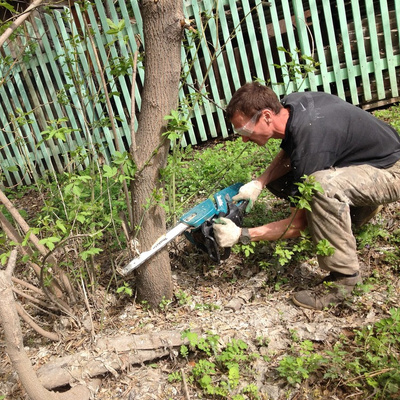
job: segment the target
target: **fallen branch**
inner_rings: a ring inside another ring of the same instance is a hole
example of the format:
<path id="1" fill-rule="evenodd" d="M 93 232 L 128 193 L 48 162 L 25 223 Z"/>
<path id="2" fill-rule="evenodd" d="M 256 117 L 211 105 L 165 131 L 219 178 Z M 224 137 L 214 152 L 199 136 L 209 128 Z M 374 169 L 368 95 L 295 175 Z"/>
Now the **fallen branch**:
<path id="1" fill-rule="evenodd" d="M 40 381 L 45 388 L 52 389 L 79 382 L 88 377 L 92 378 L 110 372 L 114 375 L 118 375 L 118 371 L 125 370 L 128 366 L 138 364 L 168 356 L 173 348 L 179 347 L 183 344 L 187 344 L 187 340 L 181 339 L 181 331 L 161 331 L 163 332 L 139 335 L 129 335 L 112 338 L 99 339 L 93 351 L 84 351 L 77 354 L 64 357 L 48 363 L 40 368 L 37 372 Z M 200 330 L 191 329 L 195 332 L 200 333 Z"/>

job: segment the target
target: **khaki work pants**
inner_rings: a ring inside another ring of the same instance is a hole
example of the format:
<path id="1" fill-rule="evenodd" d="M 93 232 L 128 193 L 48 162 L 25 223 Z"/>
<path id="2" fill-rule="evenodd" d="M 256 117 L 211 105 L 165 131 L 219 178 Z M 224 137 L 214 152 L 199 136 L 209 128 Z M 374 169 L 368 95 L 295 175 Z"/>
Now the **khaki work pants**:
<path id="1" fill-rule="evenodd" d="M 400 199 L 400 161 L 399 161 L 388 169 L 380 169 L 367 165 L 362 165 L 318 171 L 312 174 L 324 189 L 324 193 L 315 194 L 311 203 L 312 212 L 307 212 L 307 219 L 310 232 L 315 243 L 325 238 L 335 249 L 333 256 L 317 256 L 320 267 L 325 270 L 350 275 L 360 270 L 357 254 L 356 241 L 353 234 L 354 220 L 369 213 L 381 205 L 394 202 Z M 271 191 L 280 197 L 285 197 L 286 189 L 291 182 L 290 174 L 268 186 Z"/>

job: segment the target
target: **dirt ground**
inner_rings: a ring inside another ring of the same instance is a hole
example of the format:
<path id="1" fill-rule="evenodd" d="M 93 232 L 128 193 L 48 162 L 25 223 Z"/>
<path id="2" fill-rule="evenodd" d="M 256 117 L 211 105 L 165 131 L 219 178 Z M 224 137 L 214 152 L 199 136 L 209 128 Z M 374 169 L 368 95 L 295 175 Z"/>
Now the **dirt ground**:
<path id="1" fill-rule="evenodd" d="M 217 266 L 212 264 L 206 256 L 196 250 L 182 238 L 169 248 L 175 295 L 174 301 L 159 312 L 150 311 L 126 296 L 120 296 L 101 285 L 96 289 L 96 299 L 93 303 L 93 327 L 89 323 L 78 329 L 65 317 L 57 322 L 58 332 L 62 334 L 63 340 L 54 344 L 37 335 L 28 325 L 23 325 L 26 349 L 35 369 L 56 358 L 84 351 L 95 351 L 97 341 L 102 337 L 115 337 L 125 334 L 144 334 L 167 330 L 180 331 L 198 328 L 218 335 L 221 346 L 233 338 L 240 339 L 259 352 L 269 356 L 269 361 L 258 361 L 255 367 L 257 371 L 256 383 L 265 399 L 277 400 L 290 399 L 362 399 L 356 389 L 351 393 L 344 392 L 338 384 L 334 391 L 324 383 L 310 382 L 306 385 L 289 386 L 286 381 L 279 377 L 276 369 L 280 359 L 288 352 L 296 334 L 296 340 L 309 340 L 325 348 L 331 348 L 341 335 L 351 335 L 352 330 L 372 323 L 388 315 L 390 307 L 398 307 L 400 288 L 398 272 L 384 260 L 383 252 L 391 250 L 391 245 L 382 238 L 377 242 L 366 245 L 359 253 L 365 280 L 372 275 L 379 278 L 373 280 L 371 290 L 366 293 L 358 294 L 341 306 L 322 312 L 312 311 L 296 307 L 290 300 L 292 293 L 317 283 L 324 275 L 313 258 L 283 267 L 278 267 L 271 257 L 271 247 L 258 245 L 255 256 L 246 257 L 242 254 L 232 254 L 230 258 Z M 99 400 L 121 399 L 132 400 L 170 399 L 183 400 L 199 398 L 199 389 L 188 384 L 185 390 L 183 383 L 168 383 L 168 375 L 178 370 L 189 375 L 191 364 L 178 354 L 178 349 L 172 349 L 167 357 L 139 365 L 127 366 L 121 371 L 112 370 L 104 375 L 92 380 L 82 377 L 81 382 L 92 388 L 92 398 Z M 1 360 L 0 398 L 20 400 L 27 399 L 5 353 L 4 334 L 0 331 Z M 385 207 L 372 223 L 378 224 L 391 232 L 399 227 L 400 204 L 396 203 Z M 271 262 L 271 268 L 261 269 L 258 264 L 261 259 Z M 127 261 L 126 255 L 122 254 L 119 260 L 121 264 Z M 103 260 L 101 268 L 109 268 L 108 260 Z M 261 349 L 258 343 L 260 338 L 267 339 Z M 82 317 L 86 313 L 82 307 Z"/>

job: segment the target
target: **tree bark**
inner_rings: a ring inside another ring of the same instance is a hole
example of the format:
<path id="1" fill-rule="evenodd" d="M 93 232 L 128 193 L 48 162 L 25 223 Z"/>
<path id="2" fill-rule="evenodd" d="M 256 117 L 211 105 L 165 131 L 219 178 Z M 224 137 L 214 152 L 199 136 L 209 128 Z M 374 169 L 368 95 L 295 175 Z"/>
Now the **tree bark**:
<path id="1" fill-rule="evenodd" d="M 53 400 L 57 399 L 55 394 L 45 389 L 39 381 L 35 373 L 28 357 L 24 349 L 21 329 L 18 314 L 16 310 L 12 289 L 11 276 L 16 262 L 17 252 L 15 249 L 11 254 L 6 271 L 0 270 L 0 294 L 1 298 L 0 305 L 0 318 L 4 329 L 6 345 L 6 351 L 10 358 L 14 367 L 17 372 L 23 386 L 32 400 L 40 400 L 44 399 Z"/>
<path id="2" fill-rule="evenodd" d="M 33 400 L 77 400 L 88 400 L 90 396 L 90 391 L 85 386 L 79 385 L 62 394 L 57 394 L 46 389 L 39 380 L 33 368 L 29 358 L 24 349 L 23 338 L 19 318 L 17 311 L 17 305 L 14 299 L 12 287 L 12 275 L 15 267 L 17 256 L 17 250 L 13 250 L 10 256 L 6 270 L 0 270 L 0 322 L 4 330 L 4 334 L 6 346 L 6 351 L 19 378 L 30 399 Z"/>
<path id="3" fill-rule="evenodd" d="M 163 118 L 177 107 L 181 62 L 181 36 L 182 32 L 181 21 L 183 17 L 182 0 L 143 0 L 141 10 L 143 20 L 145 53 L 145 78 L 142 96 L 142 105 L 138 120 L 138 130 L 135 136 L 136 147 L 131 149 L 131 153 L 138 167 L 138 171 L 133 186 L 133 195 L 134 199 L 133 210 L 135 235 L 139 242 L 141 252 L 148 250 L 159 237 L 165 234 L 166 229 L 165 212 L 157 203 L 145 211 L 144 206 L 161 187 L 160 178 L 160 169 L 165 167 L 169 148 L 169 141 L 162 136 L 166 129 L 166 122 Z M 145 301 L 152 307 L 158 306 L 163 299 L 170 299 L 172 295 L 172 284 L 169 257 L 165 248 L 153 257 L 137 271 L 137 289 L 139 301 Z"/>
<path id="4" fill-rule="evenodd" d="M 158 359 L 169 355 L 172 349 L 178 348 L 184 344 L 188 344 L 188 340 L 181 337 L 181 331 L 162 331 L 149 334 L 135 335 L 127 335 L 111 338 L 102 338 L 98 340 L 94 348 L 83 351 L 73 355 L 69 355 L 49 362 L 41 367 L 37 372 L 40 381 L 45 388 L 52 389 L 74 383 L 81 380 L 83 376 L 92 378 L 109 372 L 113 373 L 127 368 L 131 365 L 140 365 L 145 362 Z M 201 330 L 194 328 L 190 331 L 201 335 Z"/>

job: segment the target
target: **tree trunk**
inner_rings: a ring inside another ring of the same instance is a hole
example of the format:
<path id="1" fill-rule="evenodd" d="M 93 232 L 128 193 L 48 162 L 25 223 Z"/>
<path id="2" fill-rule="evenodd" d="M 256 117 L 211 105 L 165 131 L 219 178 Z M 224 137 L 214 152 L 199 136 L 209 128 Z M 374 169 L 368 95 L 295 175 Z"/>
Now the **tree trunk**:
<path id="1" fill-rule="evenodd" d="M 161 188 L 160 177 L 160 169 L 165 167 L 170 143 L 162 135 L 166 129 L 166 122 L 163 118 L 177 107 L 181 62 L 181 38 L 182 30 L 181 23 L 183 16 L 181 0 L 143 0 L 141 8 L 144 30 L 145 60 L 145 78 L 142 96 L 142 105 L 138 121 L 138 129 L 131 152 L 139 171 L 136 176 L 133 186 L 133 205 L 134 225 L 141 252 L 148 250 L 159 237 L 165 234 L 166 229 L 165 212 L 158 204 L 153 204 L 149 209 L 145 210 L 144 206 L 154 199 L 153 194 Z M 169 257 L 165 248 L 153 257 L 137 271 L 137 279 L 138 301 L 145 301 L 152 307 L 158 306 L 163 299 L 170 299 L 172 295 L 172 284 Z"/>

